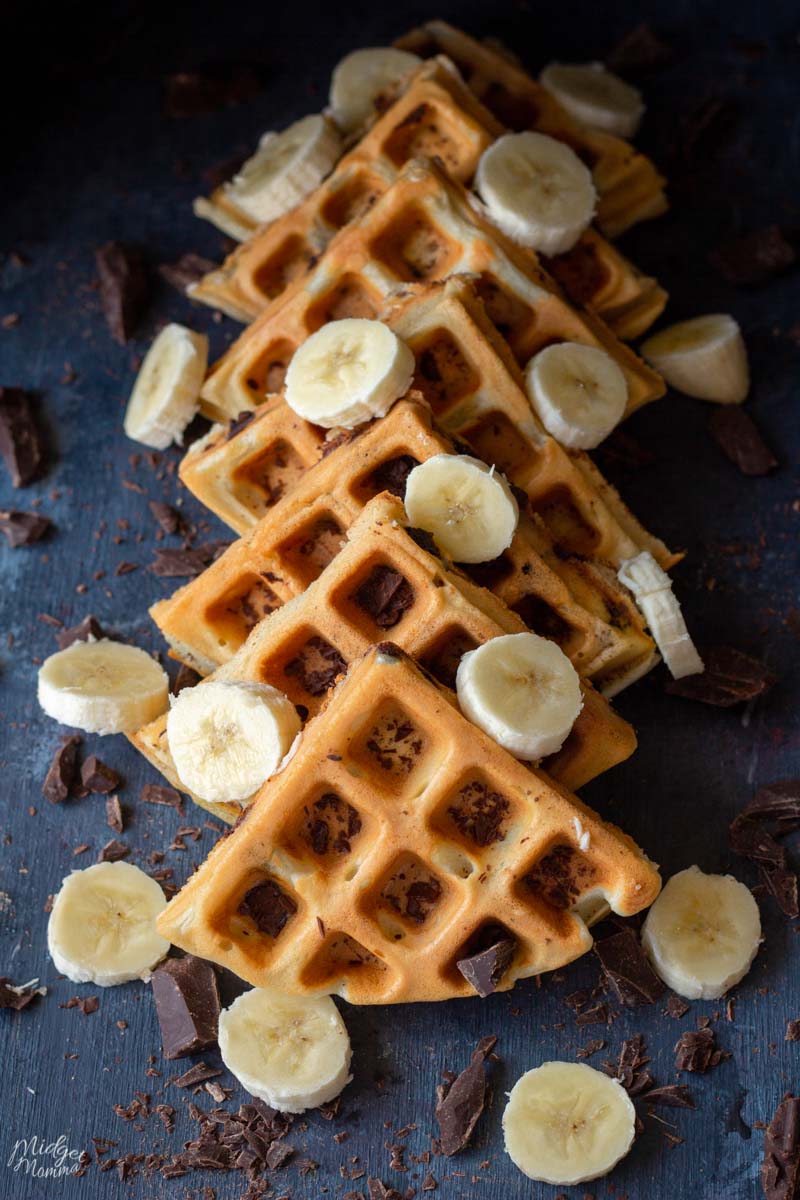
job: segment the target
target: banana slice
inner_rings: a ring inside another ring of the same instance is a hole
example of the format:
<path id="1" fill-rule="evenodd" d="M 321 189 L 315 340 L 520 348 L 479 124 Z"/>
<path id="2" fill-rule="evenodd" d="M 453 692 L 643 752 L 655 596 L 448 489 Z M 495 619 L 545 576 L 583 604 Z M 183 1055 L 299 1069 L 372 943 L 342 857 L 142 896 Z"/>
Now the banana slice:
<path id="1" fill-rule="evenodd" d="M 456 687 L 460 708 L 469 719 L 517 758 L 534 762 L 561 748 L 581 710 L 583 702 L 579 678 L 575 669 L 558 645 L 532 632 L 498 636 L 462 656 L 457 672 Z"/>
<path id="2" fill-rule="evenodd" d="M 290 996 L 273 989 L 256 988 L 239 996 L 219 1017 L 219 1046 L 223 1062 L 248 1092 L 281 1112 L 299 1113 L 334 1099 L 350 1080 L 351 1047 L 346 1027 L 330 996 Z"/>
<path id="3" fill-rule="evenodd" d="M 657 973 L 673 991 L 689 999 L 716 1000 L 743 978 L 749 970 L 759 948 L 761 936 L 759 909 L 749 889 L 730 875 L 705 874 L 695 865 L 672 876 L 649 911 L 642 930 L 642 943 Z"/>
<path id="4" fill-rule="evenodd" d="M 285 399 L 292 409 L 305 419 L 325 428 L 340 427 L 350 428 L 386 413 L 393 403 L 409 389 L 415 368 L 414 355 L 408 346 L 387 326 L 378 321 L 359 318 L 346 318 L 325 325 L 305 341 L 291 359 L 285 378 Z"/>
<path id="5" fill-rule="evenodd" d="M 408 477 L 405 496 L 406 511 L 412 525 L 432 534 L 441 550 L 455 562 L 474 563 L 490 561 L 498 557 L 511 543 L 518 523 L 519 513 L 517 502 L 504 477 L 481 461 L 467 455 L 438 454 L 412 469 Z"/>
<path id="6" fill-rule="evenodd" d="M 130 398 L 124 420 L 124 431 L 129 438 L 159 450 L 165 449 L 173 442 L 181 444 L 183 433 L 198 411 L 200 390 L 205 376 L 208 354 L 208 337 L 172 322 L 160 332 L 153 342 L 141 366 Z"/>
<path id="7" fill-rule="evenodd" d="M 169 950 L 170 943 L 156 932 L 155 921 L 168 902 L 158 883 L 136 866 L 125 861 L 98 863 L 84 870 L 74 871 L 66 877 L 54 901 L 48 924 L 48 950 L 57 970 L 74 982 L 91 982 L 104 987 L 149 977 L 151 971 Z"/>
<path id="8" fill-rule="evenodd" d="M 610 133 L 623 138 L 630 138 L 635 135 L 646 108 L 639 90 L 607 70 L 603 63 L 567 64 L 552 62 L 540 74 L 540 84 L 560 102 L 562 106 L 576 121 L 590 129 Z"/>
<path id="9" fill-rule="evenodd" d="M 629 1152 L 634 1140 L 636 1115 L 633 1104 L 620 1083 L 586 1064 L 554 1061 L 526 1072 L 513 1087 L 503 1117 L 505 1148 L 515 1165 L 532 1180 L 562 1186 L 567 1186 L 594 1180 L 606 1174 Z"/>
<path id="10" fill-rule="evenodd" d="M 322 114 L 312 114 L 294 123 L 280 133 L 268 132 L 262 136 L 257 152 L 245 162 L 237 175 L 223 188 L 235 205 L 257 221 L 263 223 L 273 221 L 298 205 L 329 173 L 342 153 L 343 145 L 341 137 L 333 122 Z"/>
<path id="11" fill-rule="evenodd" d="M 285 695 L 270 685 L 219 680 L 183 689 L 173 703 L 167 718 L 167 734 L 170 750 L 179 778 L 187 789 L 208 802 L 238 801 L 244 804 L 275 771 L 302 727 L 295 707 Z"/>
<path id="12" fill-rule="evenodd" d="M 631 590 L 665 662 L 673 677 L 677 679 L 704 672 L 704 664 L 691 639 L 677 599 L 672 592 L 672 582 L 649 551 L 643 551 L 637 556 L 622 563 L 618 571 L 619 580 Z"/>
<path id="13" fill-rule="evenodd" d="M 374 102 L 381 92 L 399 80 L 422 62 L 416 54 L 389 47 L 362 48 L 352 52 L 337 64 L 332 75 L 329 101 L 335 122 L 343 132 L 350 133 L 362 126 L 374 113 Z"/>
<path id="14" fill-rule="evenodd" d="M 515 242 L 550 256 L 570 251 L 593 219 L 597 199 L 591 172 L 569 146 L 541 133 L 526 131 L 501 136 L 481 155 L 474 183 L 491 219 Z"/>
<path id="15" fill-rule="evenodd" d="M 624 417 L 628 399 L 627 384 L 622 370 L 609 354 L 598 348 L 571 342 L 564 342 L 546 347 L 530 360 L 525 369 L 526 390 L 532 406 L 546 429 L 563 446 L 579 449 L 591 449 L 600 444 Z"/>
<path id="16" fill-rule="evenodd" d="M 738 323 L 732 316 L 725 314 L 710 314 L 675 324 L 647 339 L 641 346 L 642 356 L 661 374 L 670 386 L 687 395 L 724 404 L 742 403 L 748 395 L 750 383 L 747 353 Z"/>
<path id="17" fill-rule="evenodd" d="M 165 671 L 146 652 L 136 647 L 104 639 L 92 642 L 78 642 L 46 659 L 38 672 L 38 700 L 44 711 L 60 723 L 93 733 L 106 734 L 135 731 L 164 712 L 168 704 L 169 682 Z"/>

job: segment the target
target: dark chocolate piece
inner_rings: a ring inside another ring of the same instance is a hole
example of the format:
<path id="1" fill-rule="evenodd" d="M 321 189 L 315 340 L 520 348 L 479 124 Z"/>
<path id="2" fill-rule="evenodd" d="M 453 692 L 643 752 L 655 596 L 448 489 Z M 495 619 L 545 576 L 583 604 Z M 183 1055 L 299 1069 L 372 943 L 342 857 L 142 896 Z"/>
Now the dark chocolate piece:
<path id="1" fill-rule="evenodd" d="M 210 962 L 188 955 L 182 958 L 167 959 L 154 971 L 151 982 L 162 1038 L 163 1053 L 166 1058 L 175 1059 L 200 1052 L 216 1044 L 220 1003 L 216 973 Z"/>
<path id="2" fill-rule="evenodd" d="M 778 904 L 782 912 L 790 919 L 796 919 L 800 914 L 800 905 L 798 895 L 798 883 L 797 876 L 786 866 L 782 864 L 770 865 L 761 864 L 759 868 L 759 874 L 762 882 Z"/>
<path id="3" fill-rule="evenodd" d="M 149 284 L 143 258 L 140 251 L 134 247 L 120 242 L 112 241 L 99 248 L 95 254 L 96 264 L 100 280 L 101 301 L 109 330 L 116 341 L 124 345 L 133 334 L 146 306 L 149 293 Z"/>
<path id="4" fill-rule="evenodd" d="M 777 821 L 779 833 L 790 832 L 800 827 L 800 779 L 788 779 L 761 786 L 753 802 L 749 802 L 744 811 L 745 816 L 757 819 Z"/>
<path id="5" fill-rule="evenodd" d="M 623 76 L 637 78 L 662 66 L 673 58 L 673 48 L 651 29 L 649 25 L 643 22 L 627 33 L 606 57 L 605 62 L 608 69 Z"/>
<path id="6" fill-rule="evenodd" d="M 617 933 L 594 943 L 593 949 L 599 958 L 609 984 L 620 1002 L 628 1008 L 656 1002 L 664 993 L 665 987 L 653 970 L 637 936 L 632 928 L 624 928 Z"/>
<path id="7" fill-rule="evenodd" d="M 76 777 L 78 749 L 82 743 L 82 738 L 78 735 L 65 735 L 56 750 L 42 787 L 42 793 L 51 803 L 58 804 L 67 799 Z"/>
<path id="8" fill-rule="evenodd" d="M 504 823 L 510 809 L 510 803 L 504 795 L 494 790 L 483 779 L 472 779 L 462 786 L 447 811 L 458 831 L 479 847 L 485 848 L 505 838 Z"/>
<path id="9" fill-rule="evenodd" d="M 795 265 L 797 257 L 794 245 L 787 238 L 779 226 L 773 224 L 723 243 L 708 255 L 709 261 L 728 283 L 738 287 L 755 287 L 763 284 Z"/>
<path id="10" fill-rule="evenodd" d="M 511 964 L 517 948 L 517 939 L 509 937 L 501 940 L 469 957 L 458 960 L 457 968 L 482 999 L 494 993 L 503 976 Z"/>
<path id="11" fill-rule="evenodd" d="M 99 1001 L 97 996 L 91 996 L 83 998 L 77 996 L 72 998 L 67 1002 L 58 1006 L 64 1009 L 79 1008 L 84 1016 L 90 1015 L 99 1010 Z"/>
<path id="12" fill-rule="evenodd" d="M 757 660 L 741 651 L 725 646 L 701 647 L 700 652 L 705 668 L 703 673 L 668 682 L 665 689 L 672 694 L 718 707 L 730 707 L 740 702 L 750 700 L 768 691 L 776 681 L 776 677 Z"/>
<path id="13" fill-rule="evenodd" d="M 155 560 L 151 565 L 152 572 L 161 578 L 190 577 L 197 576 L 232 543 L 221 540 L 186 549 L 161 549 L 157 551 Z"/>
<path id="14" fill-rule="evenodd" d="M 59 649 L 64 650 L 76 642 L 99 640 L 106 638 L 107 634 L 93 615 L 88 615 L 77 625 L 68 629 L 61 629 L 56 636 Z"/>
<path id="15" fill-rule="evenodd" d="M 394 1188 L 384 1184 L 383 1182 L 375 1177 L 368 1177 L 367 1182 L 368 1196 L 368 1200 L 403 1200 L 402 1194 Z"/>
<path id="16" fill-rule="evenodd" d="M 587 1059 L 607 1046 L 607 1040 L 600 1038 L 590 1040 L 587 1044 L 576 1051 L 576 1057 L 581 1060 Z"/>
<path id="17" fill-rule="evenodd" d="M 44 457 L 44 451 L 41 437 L 34 415 L 31 396 L 22 389 L 15 387 L 0 387 L 0 452 L 15 488 L 22 487 L 31 482 L 39 473 Z"/>
<path id="18" fill-rule="evenodd" d="M 252 888 L 247 892 L 239 907 L 239 912 L 251 918 L 259 930 L 274 939 L 278 936 L 289 919 L 298 910 L 295 902 L 272 880 L 268 879 Z"/>
<path id="19" fill-rule="evenodd" d="M 25 1008 L 38 996 L 45 994 L 45 989 L 37 987 L 22 985 L 14 986 L 9 977 L 0 977 L 0 1008 L 20 1011 Z"/>
<path id="20" fill-rule="evenodd" d="M 414 602 L 414 592 L 412 587 L 404 576 L 387 565 L 379 564 L 361 584 L 352 597 L 358 606 L 372 618 L 377 626 L 382 629 L 389 629 L 395 626 Z"/>
<path id="21" fill-rule="evenodd" d="M 387 491 L 404 500 L 408 476 L 415 467 L 419 465 L 418 460 L 411 455 L 403 454 L 385 461 L 375 468 L 370 477 L 370 485 L 377 492 Z"/>
<path id="22" fill-rule="evenodd" d="M 142 802 L 173 807 L 180 810 L 183 806 L 183 799 L 177 790 L 168 786 L 153 784 L 143 785 L 140 795 Z"/>
<path id="23" fill-rule="evenodd" d="M 132 849 L 117 839 L 112 839 L 104 845 L 97 855 L 97 862 L 115 862 L 127 858 Z"/>
<path id="24" fill-rule="evenodd" d="M 106 824 L 116 833 L 123 833 L 124 821 L 122 809 L 118 795 L 112 795 L 107 797 L 106 804 Z"/>
<path id="25" fill-rule="evenodd" d="M 164 114 L 173 118 L 184 118 L 206 113 L 215 112 L 253 100 L 263 90 L 259 73 L 253 64 L 242 62 L 211 62 L 191 71 L 176 72 L 165 79 Z"/>
<path id="26" fill-rule="evenodd" d="M 616 1067 L 616 1077 L 628 1093 L 633 1096 L 639 1095 L 651 1088 L 654 1082 L 652 1075 L 646 1069 L 647 1064 L 652 1060 L 646 1053 L 646 1047 L 643 1035 L 637 1034 L 623 1041 Z"/>
<path id="27" fill-rule="evenodd" d="M 681 1019 L 690 1009 L 690 1004 L 678 996 L 673 994 L 669 998 L 667 1004 L 667 1014 L 674 1019 Z"/>
<path id="28" fill-rule="evenodd" d="M 487 1089 L 484 1062 L 493 1049 L 497 1039 L 492 1036 L 481 1040 L 473 1054 L 469 1066 L 458 1075 L 440 1097 L 435 1113 L 440 1130 L 440 1141 L 442 1153 L 448 1156 L 455 1154 L 467 1145 L 477 1122 L 484 1108 Z"/>
<path id="29" fill-rule="evenodd" d="M 266 1165 L 271 1169 L 281 1169 L 295 1153 L 295 1149 L 284 1141 L 275 1141 L 267 1150 L 265 1156 Z"/>
<path id="30" fill-rule="evenodd" d="M 85 760 L 81 769 L 81 778 L 83 786 L 88 792 L 96 794 L 108 794 L 114 791 L 122 782 L 121 777 L 118 773 L 99 759 L 95 754 Z"/>
<path id="31" fill-rule="evenodd" d="M 150 500 L 148 505 L 152 515 L 161 530 L 168 535 L 180 532 L 183 527 L 183 521 L 180 513 L 170 505 L 164 502 Z"/>
<path id="32" fill-rule="evenodd" d="M 646 1093 L 645 1099 L 648 1104 L 662 1105 L 667 1107 L 690 1108 L 695 1109 L 695 1104 L 691 1091 L 686 1085 L 676 1084 L 653 1088 Z"/>
<path id="33" fill-rule="evenodd" d="M 6 537 L 10 547 L 14 548 L 28 546 L 37 542 L 43 538 L 53 526 L 49 518 L 39 513 L 16 510 L 0 510 L 0 530 Z"/>
<path id="34" fill-rule="evenodd" d="M 742 407 L 737 405 L 730 405 L 718 408 L 710 418 L 708 424 L 711 433 L 723 452 L 745 476 L 753 477 L 766 475 L 778 466 L 778 461 L 764 441 L 754 421 Z"/>
<path id="35" fill-rule="evenodd" d="M 188 1088 L 196 1086 L 210 1079 L 218 1077 L 222 1074 L 222 1070 L 211 1066 L 203 1062 L 200 1062 L 191 1067 L 181 1075 L 171 1080 L 175 1085 L 182 1088 Z"/>
<path id="36" fill-rule="evenodd" d="M 301 648 L 297 655 L 284 666 L 283 673 L 290 678 L 296 678 L 309 695 L 316 696 L 322 695 L 333 683 L 337 677 L 346 671 L 347 665 L 337 648 L 320 636 L 314 635 Z"/>
<path id="37" fill-rule="evenodd" d="M 675 1047 L 676 1058 L 675 1063 L 676 1070 L 703 1073 L 716 1066 L 723 1061 L 731 1057 L 730 1052 L 721 1050 L 717 1046 L 714 1030 L 708 1027 L 683 1033 Z"/>
<path id="38" fill-rule="evenodd" d="M 172 686 L 172 694 L 176 696 L 186 687 L 192 687 L 199 683 L 201 677 L 195 670 L 182 662 Z"/>
<path id="39" fill-rule="evenodd" d="M 795 1200 L 800 1191 L 800 1098 L 793 1097 L 791 1093 L 786 1093 L 765 1132 L 764 1139 L 764 1154 L 761 1172 L 762 1189 L 767 1200 Z"/>
<path id="40" fill-rule="evenodd" d="M 793 1042 L 800 1041 L 800 1019 L 792 1019 L 787 1021 L 786 1027 L 785 1038 L 784 1040 Z"/>
<path id="41" fill-rule="evenodd" d="M 199 281 L 206 274 L 215 269 L 216 264 L 193 252 L 187 252 L 173 263 L 166 263 L 158 265 L 158 273 L 165 281 L 180 292 L 185 293 L 188 286 Z"/>

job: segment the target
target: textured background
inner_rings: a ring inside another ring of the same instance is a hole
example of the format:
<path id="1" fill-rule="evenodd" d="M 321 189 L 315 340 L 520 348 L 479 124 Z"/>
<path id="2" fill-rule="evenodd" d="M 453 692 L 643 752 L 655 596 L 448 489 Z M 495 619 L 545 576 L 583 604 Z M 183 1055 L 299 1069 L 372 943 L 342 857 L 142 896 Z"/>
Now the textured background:
<path id="1" fill-rule="evenodd" d="M 209 331 L 217 354 L 236 332 L 161 283 L 135 341 L 122 349 L 108 336 L 94 286 L 93 249 L 112 237 L 141 242 L 155 264 L 191 249 L 218 258 L 221 237 L 190 214 L 204 168 L 324 102 L 331 66 L 355 44 L 379 44 L 435 12 L 420 4 L 280 5 L 213 5 L 202 0 L 194 5 L 63 5 L 56 16 L 35 5 L 12 5 L 3 83 L 18 60 L 27 76 L 6 102 L 13 150 L 0 194 L 4 248 L 26 254 L 28 266 L 3 258 L 0 315 L 19 313 L 19 325 L 1 330 L 2 381 L 37 391 L 51 446 L 51 470 L 24 493 L 14 493 L 0 471 L 0 506 L 27 507 L 34 496 L 59 527 L 50 541 L 29 549 L 1 550 L 0 630 L 15 643 L 0 650 L 2 887 L 0 970 L 21 982 L 38 975 L 50 993 L 22 1014 L 2 1013 L 4 1112 L 0 1142 L 0 1196 L 16 1200 L 118 1194 L 158 1198 L 213 1184 L 222 1200 L 245 1191 L 239 1174 L 118 1183 L 115 1174 L 47 1182 L 11 1174 L 6 1162 L 18 1137 L 63 1135 L 78 1150 L 93 1136 L 119 1139 L 118 1153 L 183 1142 L 197 1127 L 183 1117 L 172 1139 L 159 1139 L 154 1118 L 143 1135 L 115 1117 L 110 1106 L 164 1083 L 143 1075 L 150 1054 L 161 1068 L 159 1033 L 148 989 L 134 984 L 100 993 L 100 1011 L 89 1017 L 58 1007 L 82 988 L 58 979 L 46 955 L 46 899 L 71 867 L 88 865 L 108 836 L 101 797 L 51 807 L 39 791 L 59 730 L 39 712 L 35 699 L 35 665 L 55 648 L 54 632 L 36 616 L 48 611 L 69 625 L 91 610 L 108 627 L 148 648 L 160 645 L 146 606 L 171 587 L 145 570 L 154 550 L 147 498 L 176 499 L 176 484 L 143 465 L 133 470 L 120 423 L 138 357 L 166 317 Z M 735 312 L 746 333 L 755 381 L 750 408 L 781 460 L 781 469 L 764 479 L 744 479 L 707 434 L 708 405 L 672 395 L 635 416 L 627 427 L 656 458 L 639 470 L 602 463 L 645 523 L 688 556 L 674 577 L 697 640 L 727 642 L 759 655 L 781 678 L 769 696 L 748 708 L 721 712 L 665 695 L 661 670 L 621 697 L 618 708 L 637 725 L 641 745 L 635 757 L 584 792 L 600 812 L 623 825 L 669 873 L 693 862 L 755 882 L 751 869 L 727 851 L 727 823 L 759 784 L 798 774 L 798 633 L 786 621 L 797 601 L 800 275 L 788 276 L 755 293 L 733 292 L 706 265 L 706 252 L 720 236 L 771 221 L 800 225 L 799 21 L 793 3 L 592 3 L 567 0 L 551 10 L 524 3 L 440 3 L 437 10 L 475 33 L 503 36 L 534 69 L 551 59 L 599 58 L 644 15 L 676 44 L 676 58 L 645 83 L 648 112 L 640 140 L 673 179 L 671 214 L 627 236 L 626 251 L 670 289 L 672 318 L 719 309 Z M 334 1126 L 313 1115 L 293 1144 L 323 1165 L 305 1180 L 290 1166 L 275 1187 L 296 1197 L 336 1196 L 360 1184 L 341 1181 L 338 1166 L 355 1154 L 369 1171 L 402 1189 L 420 1180 L 389 1171 L 384 1122 L 419 1124 L 407 1143 L 415 1154 L 429 1145 L 436 1083 L 443 1067 L 461 1069 L 480 1035 L 497 1032 L 502 1063 L 493 1069 L 494 1100 L 468 1153 L 432 1164 L 441 1197 L 551 1197 L 559 1190 L 525 1182 L 502 1152 L 502 1097 L 522 1071 L 550 1057 L 570 1058 L 590 1037 L 607 1036 L 609 1058 L 632 1031 L 645 1033 L 659 1083 L 671 1082 L 676 1036 L 720 1006 L 697 1003 L 679 1025 L 656 1007 L 621 1017 L 609 1028 L 576 1029 L 561 997 L 598 977 L 591 956 L 539 988 L 531 980 L 509 995 L 439 1006 L 344 1011 L 354 1044 L 354 1077 Z M 655 1120 L 611 1179 L 584 1190 L 636 1200 L 750 1200 L 757 1197 L 762 1134 L 752 1123 L 769 1118 L 785 1089 L 800 1084 L 800 1045 L 783 1042 L 786 1018 L 800 1017 L 800 942 L 769 901 L 764 907 L 765 943 L 753 971 L 736 991 L 735 1022 L 719 1017 L 718 1040 L 734 1057 L 706 1077 L 690 1078 L 698 1111 L 658 1110 L 685 1143 L 671 1149 Z M 170 71 L 225 57 L 256 59 L 266 68 L 266 90 L 248 106 L 177 122 L 161 117 L 161 79 Z M 85 740 L 126 777 L 122 797 L 135 863 L 168 844 L 180 820 L 173 811 L 136 806 L 140 785 L 156 777 L 124 742 Z M 709 146 L 690 168 L 680 160 L 685 118 L 715 94 L 735 103 L 730 136 Z M 165 860 L 180 882 L 214 841 L 211 832 Z M 113 576 L 122 559 L 142 564 L 135 573 Z M 339 1147 L 331 1136 L 346 1126 L 351 1140 Z M 71 849 L 85 841 L 92 849 L 75 860 Z M 65 362 L 78 374 L 65 384 Z"/>

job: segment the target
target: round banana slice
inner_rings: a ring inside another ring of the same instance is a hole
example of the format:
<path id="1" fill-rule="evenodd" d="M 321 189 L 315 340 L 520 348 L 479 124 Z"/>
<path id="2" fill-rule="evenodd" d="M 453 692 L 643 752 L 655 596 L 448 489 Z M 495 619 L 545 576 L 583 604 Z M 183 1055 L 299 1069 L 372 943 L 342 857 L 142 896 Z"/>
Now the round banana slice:
<path id="1" fill-rule="evenodd" d="M 620 1082 L 585 1064 L 555 1061 L 526 1072 L 513 1087 L 503 1116 L 505 1148 L 515 1165 L 530 1179 L 559 1186 L 568 1186 L 594 1180 L 606 1174 L 629 1152 L 634 1140 L 636 1115 L 633 1104 Z"/>
<path id="2" fill-rule="evenodd" d="M 475 177 L 475 188 L 486 206 L 490 217 L 513 241 L 549 256 L 558 255 L 571 249 L 593 219 L 597 199 L 591 172 L 569 146 L 541 133 L 526 131 L 500 136 L 481 156 Z"/>
<path id="3" fill-rule="evenodd" d="M 607 70 L 603 63 L 567 64 L 552 62 L 540 74 L 540 84 L 560 102 L 562 106 L 576 121 L 590 129 L 610 133 L 623 138 L 631 138 L 636 133 L 645 110 L 640 91 Z"/>
<path id="4" fill-rule="evenodd" d="M 464 715 L 517 758 L 534 761 L 556 752 L 561 748 L 581 710 L 583 701 L 579 678 L 572 664 L 556 644 L 533 633 L 519 633 L 496 637 L 463 656 L 457 669 L 456 686 L 459 703 Z"/>
<path id="5" fill-rule="evenodd" d="M 455 562 L 476 563 L 494 560 L 510 545 L 517 527 L 519 515 L 517 501 L 504 477 L 481 461 L 467 455 L 438 454 L 415 467 L 408 476 L 405 497 L 405 508 L 411 524 L 432 534 L 439 548 Z"/>
<path id="6" fill-rule="evenodd" d="M 660 652 L 674 679 L 704 672 L 704 664 L 690 636 L 678 601 L 672 591 L 672 582 L 649 551 L 643 551 L 638 555 L 623 562 L 618 571 L 619 580 L 632 591 L 638 607 L 645 618 Z"/>
<path id="7" fill-rule="evenodd" d="M 723 404 L 742 403 L 747 397 L 750 385 L 747 352 L 738 323 L 732 316 L 725 314 L 709 314 L 675 324 L 647 339 L 641 346 L 641 354 L 661 374 L 670 386 L 687 395 Z"/>
<path id="8" fill-rule="evenodd" d="M 168 903 L 159 884 L 137 867 L 125 861 L 98 863 L 83 870 L 76 870 L 66 877 L 54 901 L 48 924 L 48 950 L 57 970 L 74 982 L 91 982 L 104 987 L 149 977 L 151 971 L 169 950 L 170 943 L 156 932 L 156 919 Z"/>
<path id="9" fill-rule="evenodd" d="M 341 136 L 331 120 L 322 114 L 312 114 L 294 123 L 280 133 L 268 132 L 261 138 L 257 152 L 245 162 L 240 170 L 224 189 L 237 206 L 255 220 L 262 223 L 271 222 L 298 205 L 329 173 L 339 158 L 343 148 Z"/>
<path id="10" fill-rule="evenodd" d="M 183 433 L 198 411 L 199 396 L 206 372 L 208 352 L 208 338 L 179 324 L 170 323 L 158 334 L 147 353 L 138 374 L 124 418 L 124 431 L 129 438 L 156 449 L 163 450 L 173 443 L 181 444 Z"/>
<path id="11" fill-rule="evenodd" d="M 46 659 L 38 673 L 38 699 L 43 711 L 62 724 L 99 734 L 130 733 L 164 713 L 168 703 L 169 682 L 165 671 L 143 649 L 105 639 L 93 642 L 78 642 Z"/>
<path id="12" fill-rule="evenodd" d="M 290 407 L 304 419 L 326 428 L 339 427 L 351 428 L 375 417 L 383 416 L 395 401 L 409 390 L 416 363 L 412 351 L 393 331 L 379 321 L 357 318 L 346 318 L 325 325 L 307 339 L 291 358 L 285 381 L 285 398 Z"/>
<path id="13" fill-rule="evenodd" d="M 642 943 L 657 973 L 674 992 L 689 999 L 716 1000 L 743 978 L 750 969 L 761 942 L 761 927 L 758 906 L 749 889 L 730 875 L 705 874 L 695 865 L 674 875 L 667 883 L 649 911 L 642 930 Z"/>
<path id="14" fill-rule="evenodd" d="M 223 1062 L 248 1092 L 281 1112 L 299 1113 L 334 1099 L 350 1080 L 351 1047 L 346 1027 L 330 996 L 291 996 L 274 989 L 256 988 L 241 995 L 220 1014 L 218 1042 Z"/>
<path id="15" fill-rule="evenodd" d="M 590 450 L 600 444 L 623 418 L 628 402 L 627 384 L 622 370 L 610 355 L 601 349 L 572 342 L 565 342 L 546 347 L 530 359 L 525 369 L 526 390 L 532 406 L 547 431 L 565 447 Z"/>
<path id="16" fill-rule="evenodd" d="M 208 802 L 247 801 L 276 770 L 302 727 L 296 708 L 285 695 L 270 685 L 218 680 L 183 689 L 173 703 L 167 718 L 167 733 L 170 750 L 179 778 L 187 789 Z"/>
<path id="17" fill-rule="evenodd" d="M 362 126 L 374 113 L 374 102 L 381 92 L 398 81 L 421 63 L 421 59 L 414 54 L 398 49 L 385 47 L 359 49 L 350 53 L 337 64 L 332 75 L 329 101 L 336 123 L 343 132 L 350 133 Z"/>

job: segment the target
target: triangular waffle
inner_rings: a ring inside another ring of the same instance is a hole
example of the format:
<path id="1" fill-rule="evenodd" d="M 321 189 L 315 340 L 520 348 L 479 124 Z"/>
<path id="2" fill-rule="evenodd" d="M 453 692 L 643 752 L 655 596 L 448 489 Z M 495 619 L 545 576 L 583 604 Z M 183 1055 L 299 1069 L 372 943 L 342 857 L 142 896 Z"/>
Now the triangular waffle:
<path id="1" fill-rule="evenodd" d="M 336 993 L 358 1004 L 438 1000 L 475 994 L 456 964 L 492 944 L 505 943 L 510 960 L 497 985 L 502 990 L 524 977 L 560 967 L 585 952 L 592 942 L 586 923 L 610 909 L 627 917 L 651 904 L 659 889 L 658 871 L 627 837 L 542 773 L 525 767 L 464 718 L 447 697 L 400 649 L 381 643 L 353 665 L 320 714 L 307 725 L 283 769 L 266 784 L 231 835 L 221 840 L 158 920 L 159 932 L 181 948 L 230 969 L 250 983 L 302 994 Z"/>

